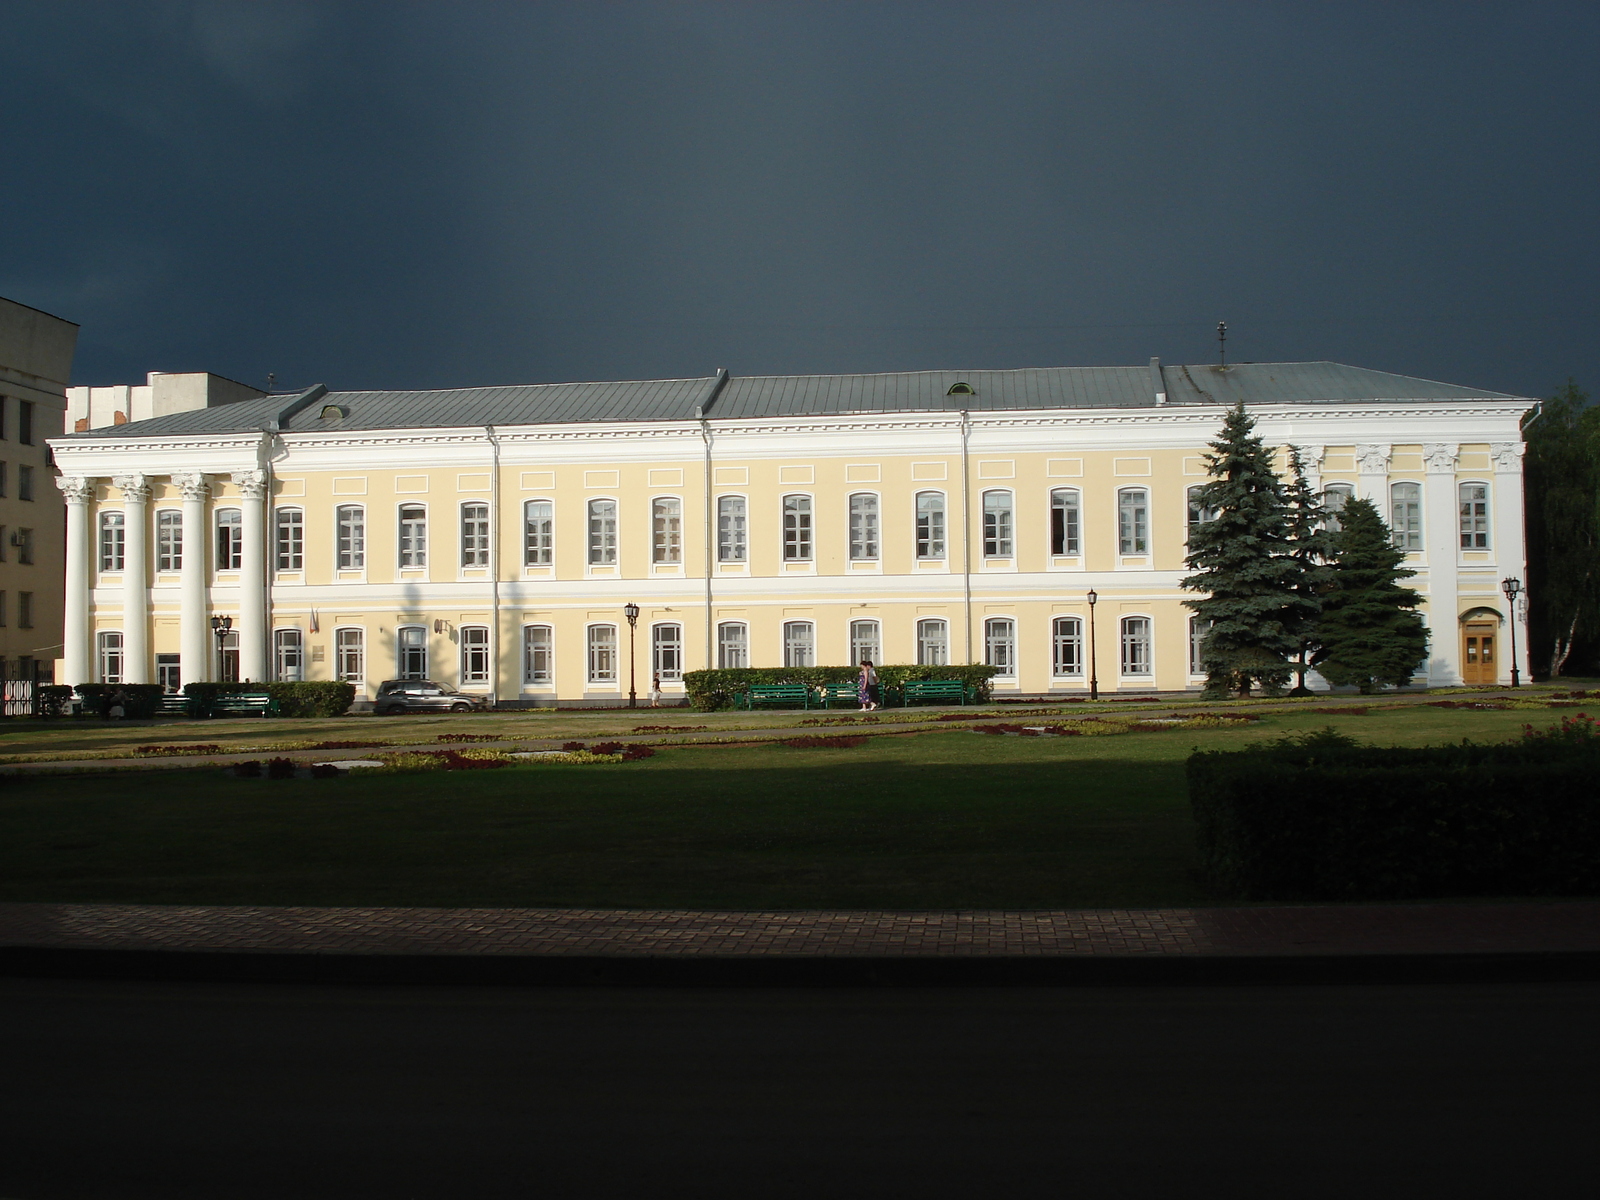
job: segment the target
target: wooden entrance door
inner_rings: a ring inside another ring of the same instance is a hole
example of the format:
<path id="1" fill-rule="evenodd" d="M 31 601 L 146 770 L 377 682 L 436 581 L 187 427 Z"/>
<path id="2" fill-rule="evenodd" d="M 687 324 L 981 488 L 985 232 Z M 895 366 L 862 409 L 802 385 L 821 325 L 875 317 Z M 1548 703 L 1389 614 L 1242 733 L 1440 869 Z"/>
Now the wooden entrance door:
<path id="1" fill-rule="evenodd" d="M 1463 679 L 1466 684 L 1495 685 L 1498 681 L 1498 667 L 1496 659 L 1495 642 L 1497 634 L 1497 625 L 1493 622 L 1468 622 L 1463 626 L 1462 667 Z"/>

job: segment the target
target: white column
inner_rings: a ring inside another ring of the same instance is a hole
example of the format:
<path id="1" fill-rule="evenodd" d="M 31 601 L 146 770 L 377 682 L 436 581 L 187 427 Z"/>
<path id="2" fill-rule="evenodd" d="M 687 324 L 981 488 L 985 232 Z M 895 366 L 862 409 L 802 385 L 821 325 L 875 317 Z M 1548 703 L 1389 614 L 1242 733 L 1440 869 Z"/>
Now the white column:
<path id="1" fill-rule="evenodd" d="M 1495 476 L 1491 492 L 1493 553 L 1497 568 L 1497 581 L 1514 576 L 1526 584 L 1524 490 L 1522 467 L 1525 442 L 1492 443 L 1491 452 L 1495 465 Z M 1507 626 L 1501 639 L 1503 650 L 1500 678 L 1509 684 L 1511 664 L 1504 651 L 1509 651 L 1510 622 L 1516 622 L 1516 649 L 1517 663 L 1525 680 L 1529 678 L 1528 630 L 1520 612 L 1514 610 L 1507 613 Z"/>
<path id="2" fill-rule="evenodd" d="M 63 659 L 66 678 L 60 682 L 68 686 L 94 681 L 90 625 L 91 579 L 90 558 L 93 548 L 89 534 L 88 503 L 95 489 L 95 480 L 77 476 L 63 476 L 56 482 L 66 501 L 65 589 Z"/>
<path id="3" fill-rule="evenodd" d="M 143 475 L 114 476 L 113 483 L 123 492 L 124 502 L 125 559 L 123 574 L 124 681 L 134 684 L 150 683 L 149 616 L 149 591 L 147 545 L 149 482 Z"/>
<path id="4" fill-rule="evenodd" d="M 240 489 L 242 500 L 242 563 L 240 572 L 238 620 L 240 660 L 240 679 L 258 682 L 268 680 L 265 621 L 266 575 L 265 494 L 266 472 L 259 470 L 233 473 L 232 480 Z"/>
<path id="5" fill-rule="evenodd" d="M 1359 473 L 1358 495 L 1372 502 L 1387 523 L 1390 518 L 1390 512 L 1387 483 L 1391 448 L 1388 444 L 1357 444 L 1356 449 Z"/>
<path id="6" fill-rule="evenodd" d="M 1456 444 L 1429 443 L 1422 445 L 1426 469 L 1423 499 L 1423 534 L 1427 572 L 1427 588 L 1430 636 L 1429 683 L 1449 686 L 1461 683 L 1459 612 L 1459 517 L 1456 469 L 1459 448 Z"/>
<path id="7" fill-rule="evenodd" d="M 206 504 L 209 494 L 209 486 L 205 475 L 200 473 L 173 475 L 173 481 L 180 488 L 183 500 L 182 551 L 180 598 L 180 654 L 182 683 L 207 681 L 211 678 L 210 659 L 211 634 L 208 620 L 206 574 L 208 569 Z"/>

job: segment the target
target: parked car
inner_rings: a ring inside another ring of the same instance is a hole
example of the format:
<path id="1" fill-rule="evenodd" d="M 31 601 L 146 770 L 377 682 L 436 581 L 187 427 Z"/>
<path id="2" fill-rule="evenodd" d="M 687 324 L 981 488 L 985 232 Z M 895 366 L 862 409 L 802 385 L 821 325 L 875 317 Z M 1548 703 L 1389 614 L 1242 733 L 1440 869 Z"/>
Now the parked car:
<path id="1" fill-rule="evenodd" d="M 442 711 L 461 712 L 485 710 L 489 707 L 485 696 L 462 693 L 448 686 L 427 680 L 389 680 L 380 684 L 374 705 L 377 715 L 396 715 L 408 712 L 437 712 Z"/>

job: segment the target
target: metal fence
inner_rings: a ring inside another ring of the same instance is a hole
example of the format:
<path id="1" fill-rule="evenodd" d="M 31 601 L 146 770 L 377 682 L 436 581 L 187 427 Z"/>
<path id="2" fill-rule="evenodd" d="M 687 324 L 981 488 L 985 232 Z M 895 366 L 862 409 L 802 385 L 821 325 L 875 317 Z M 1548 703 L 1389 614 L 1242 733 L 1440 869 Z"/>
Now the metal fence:
<path id="1" fill-rule="evenodd" d="M 32 716 L 35 712 L 35 683 L 31 681 L 9 680 L 0 685 L 0 696 L 3 696 L 3 715 L 8 717 L 17 716 Z"/>

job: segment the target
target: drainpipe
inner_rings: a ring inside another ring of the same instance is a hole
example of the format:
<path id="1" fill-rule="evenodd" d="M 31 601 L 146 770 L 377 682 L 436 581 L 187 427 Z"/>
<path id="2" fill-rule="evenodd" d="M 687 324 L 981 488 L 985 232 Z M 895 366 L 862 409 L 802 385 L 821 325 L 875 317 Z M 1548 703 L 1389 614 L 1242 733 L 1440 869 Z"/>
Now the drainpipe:
<path id="1" fill-rule="evenodd" d="M 961 463 L 962 480 L 963 582 L 965 637 L 965 661 L 970 665 L 973 661 L 972 598 L 970 561 L 971 526 L 970 511 L 969 449 L 970 412 L 963 408 L 960 413 Z"/>
<path id="2" fill-rule="evenodd" d="M 729 378 L 727 368 L 718 368 L 703 397 L 696 407 L 694 416 L 699 424 L 703 443 L 703 505 L 705 640 L 705 670 L 713 669 L 715 651 L 713 641 L 713 577 L 715 557 L 715 532 L 713 506 L 712 440 L 707 413 Z"/>
<path id="3" fill-rule="evenodd" d="M 491 459 L 489 567 L 491 575 L 491 614 L 489 654 L 491 663 L 489 700 L 491 708 L 497 707 L 500 672 L 501 609 L 500 600 L 500 540 L 501 532 L 500 443 L 493 425 L 485 425 L 485 432 L 491 451 Z"/>

